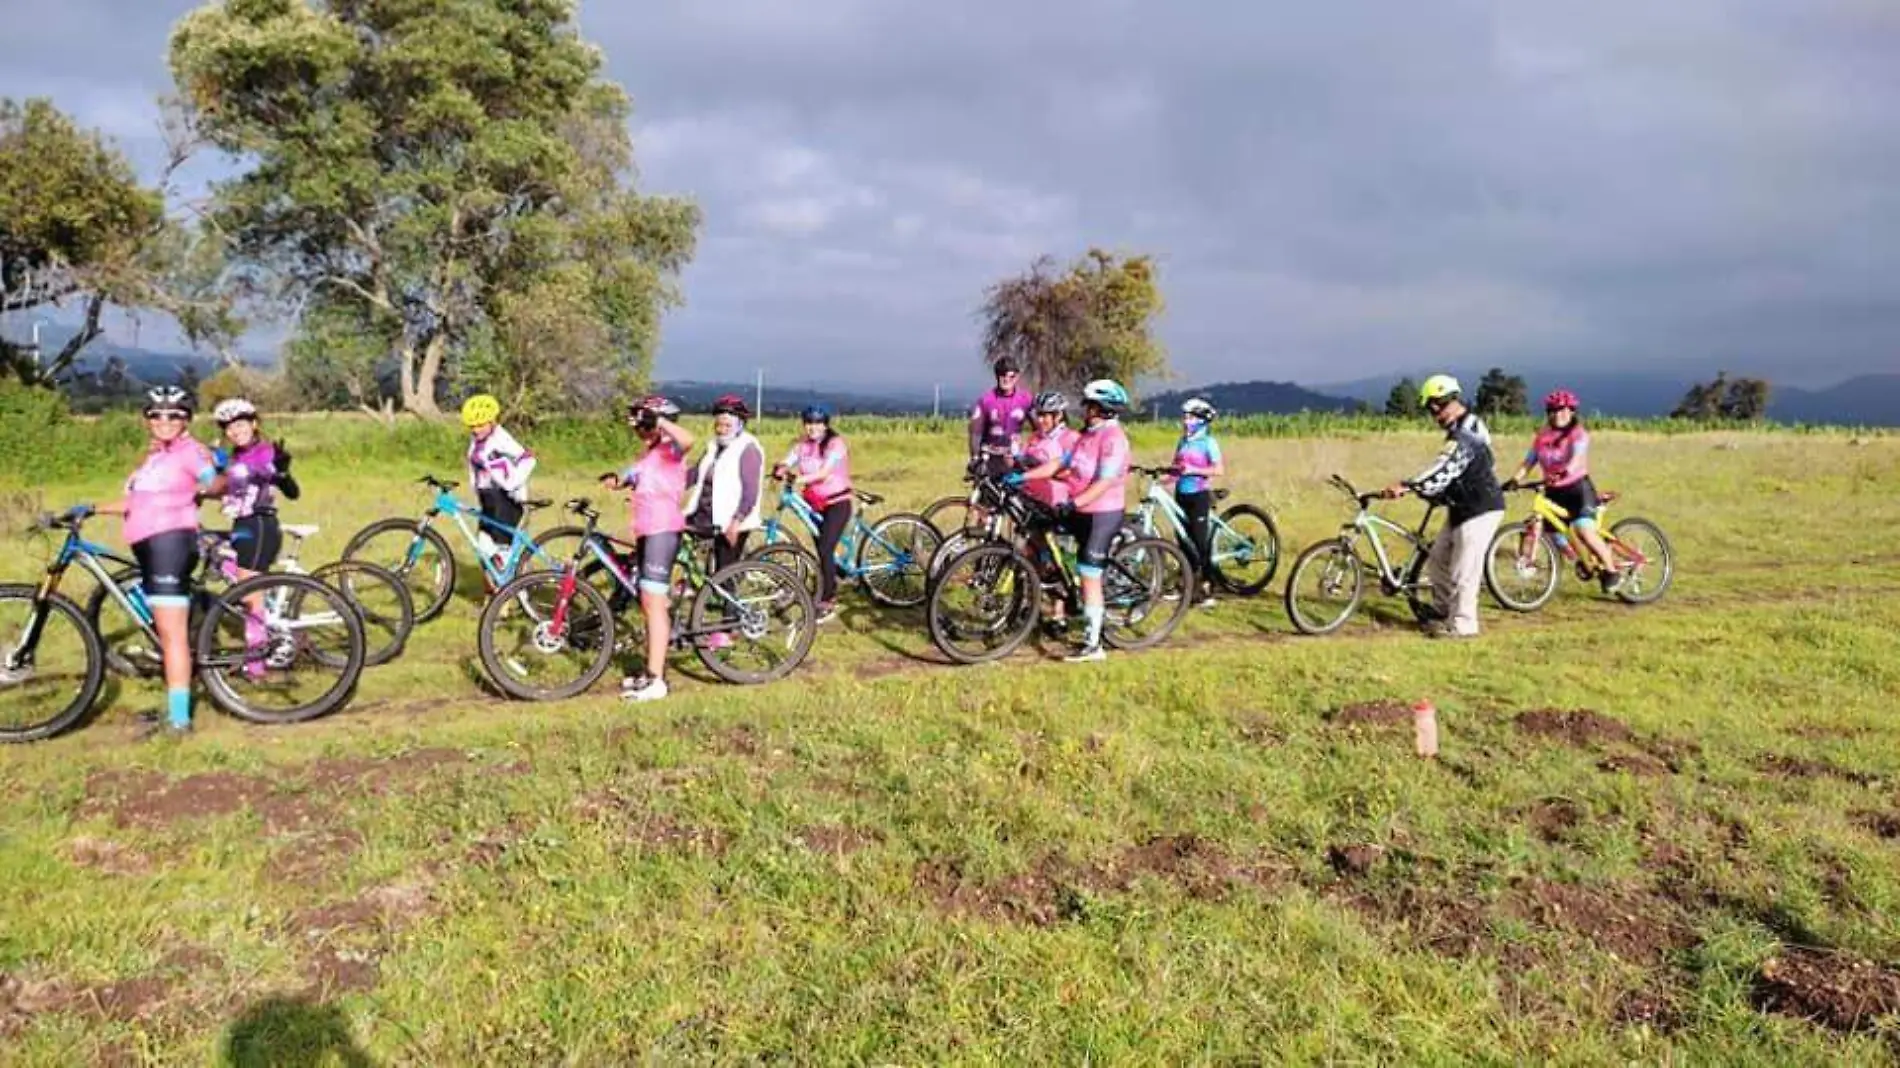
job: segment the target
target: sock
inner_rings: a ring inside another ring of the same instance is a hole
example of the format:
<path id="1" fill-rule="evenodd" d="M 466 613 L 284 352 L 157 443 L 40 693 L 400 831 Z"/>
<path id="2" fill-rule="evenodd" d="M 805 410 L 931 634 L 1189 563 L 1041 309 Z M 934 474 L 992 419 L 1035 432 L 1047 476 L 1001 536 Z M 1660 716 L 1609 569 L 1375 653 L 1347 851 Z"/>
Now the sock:
<path id="1" fill-rule="evenodd" d="M 1086 622 L 1085 646 L 1092 647 L 1100 644 L 1101 633 L 1104 625 L 1106 608 L 1102 605 L 1089 604 L 1084 606 L 1083 614 Z"/>
<path id="2" fill-rule="evenodd" d="M 253 613 L 247 613 L 245 621 L 245 630 L 246 642 L 248 646 L 254 647 L 263 645 L 268 638 L 268 631 L 262 619 Z"/>
<path id="3" fill-rule="evenodd" d="M 191 721 L 191 693 L 189 687 L 167 689 L 167 717 L 169 725 L 176 728 L 190 727 Z"/>

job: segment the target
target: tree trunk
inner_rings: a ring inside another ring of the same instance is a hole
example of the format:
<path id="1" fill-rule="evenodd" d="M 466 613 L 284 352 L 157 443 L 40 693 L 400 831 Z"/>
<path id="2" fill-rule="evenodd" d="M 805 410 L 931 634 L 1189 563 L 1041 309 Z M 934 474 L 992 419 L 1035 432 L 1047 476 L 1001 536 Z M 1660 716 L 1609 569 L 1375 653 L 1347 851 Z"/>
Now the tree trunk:
<path id="1" fill-rule="evenodd" d="M 439 418 L 443 415 L 436 402 L 436 386 L 447 348 L 447 338 L 445 332 L 437 331 L 430 335 L 424 346 L 421 364 L 416 375 L 413 399 L 405 398 L 410 411 L 428 418 Z"/>

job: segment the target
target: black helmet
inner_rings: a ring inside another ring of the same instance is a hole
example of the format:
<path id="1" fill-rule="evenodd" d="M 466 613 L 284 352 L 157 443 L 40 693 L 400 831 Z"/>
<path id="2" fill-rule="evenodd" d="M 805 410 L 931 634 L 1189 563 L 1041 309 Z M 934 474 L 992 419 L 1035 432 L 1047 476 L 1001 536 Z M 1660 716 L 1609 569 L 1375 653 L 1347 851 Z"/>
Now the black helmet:
<path id="1" fill-rule="evenodd" d="M 830 425 L 832 416 L 828 407 L 821 404 L 813 404 L 804 408 L 801 412 L 801 421 L 807 424 L 820 423 Z"/>
<path id="2" fill-rule="evenodd" d="M 1020 374 L 1021 368 L 1019 361 L 1015 357 L 1006 355 L 996 360 L 993 365 L 994 374 L 999 377 L 1004 374 Z"/>

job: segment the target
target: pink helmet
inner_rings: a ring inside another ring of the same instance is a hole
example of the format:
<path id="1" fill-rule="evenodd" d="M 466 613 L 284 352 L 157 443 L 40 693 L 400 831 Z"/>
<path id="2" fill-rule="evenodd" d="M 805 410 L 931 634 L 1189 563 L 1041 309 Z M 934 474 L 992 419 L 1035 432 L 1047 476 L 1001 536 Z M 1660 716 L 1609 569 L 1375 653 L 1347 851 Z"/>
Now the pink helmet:
<path id="1" fill-rule="evenodd" d="M 1563 389 L 1551 391 L 1544 399 L 1544 407 L 1547 412 L 1565 408 L 1575 411 L 1579 409 L 1580 405 L 1579 399 L 1574 392 Z"/>

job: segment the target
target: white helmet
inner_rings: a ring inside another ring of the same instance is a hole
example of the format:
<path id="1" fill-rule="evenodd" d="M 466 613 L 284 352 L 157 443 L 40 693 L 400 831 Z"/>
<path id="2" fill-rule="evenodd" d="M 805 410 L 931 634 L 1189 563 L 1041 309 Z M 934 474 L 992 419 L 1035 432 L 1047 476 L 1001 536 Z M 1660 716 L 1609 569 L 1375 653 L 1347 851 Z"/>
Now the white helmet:
<path id="1" fill-rule="evenodd" d="M 240 419 L 256 419 L 258 413 L 253 403 L 243 398 L 230 398 L 220 402 L 214 409 L 214 421 L 221 426 Z"/>
<path id="2" fill-rule="evenodd" d="M 1204 421 L 1210 422 L 1214 420 L 1218 413 L 1216 408 L 1209 402 L 1203 398 L 1195 397 L 1184 402 L 1181 408 L 1182 413 Z"/>

